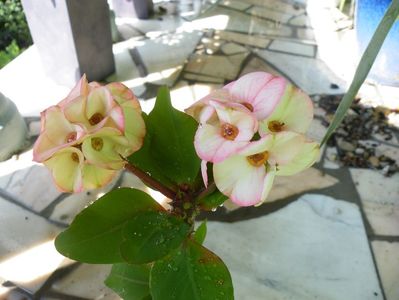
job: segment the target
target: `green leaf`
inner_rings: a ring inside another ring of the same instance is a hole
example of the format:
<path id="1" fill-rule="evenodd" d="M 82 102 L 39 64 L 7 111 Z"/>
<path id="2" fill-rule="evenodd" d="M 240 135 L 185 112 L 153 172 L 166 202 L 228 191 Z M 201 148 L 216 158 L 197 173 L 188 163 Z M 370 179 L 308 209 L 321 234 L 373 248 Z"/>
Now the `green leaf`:
<path id="1" fill-rule="evenodd" d="M 123 230 L 123 235 L 125 240 L 121 245 L 120 249 L 122 257 L 128 262 L 138 264 L 147 263 L 162 258 L 181 245 L 181 244 L 188 234 L 191 227 L 181 219 L 169 214 L 161 212 L 146 212 L 136 216 L 126 224 Z"/>
<path id="2" fill-rule="evenodd" d="M 215 189 L 215 191 L 203 197 L 198 200 L 198 205 L 204 210 L 211 210 L 223 204 L 228 198 L 228 197 L 221 193 L 219 190 Z"/>
<path id="3" fill-rule="evenodd" d="M 154 300 L 188 300 L 199 300 L 220 299 L 227 300 L 234 299 L 233 292 L 233 288 L 230 274 L 226 266 L 221 259 L 209 250 L 202 246 L 191 240 L 187 240 L 180 248 L 164 259 L 156 262 L 150 272 L 150 286 L 151 294 Z"/>
<path id="4" fill-rule="evenodd" d="M 112 268 L 111 272 L 105 281 L 105 284 L 120 296 L 124 299 L 134 300 L 138 300 L 151 299 L 149 288 L 149 280 L 150 268 L 147 264 L 141 265 L 132 265 L 124 263 L 114 264 Z"/>
<path id="5" fill-rule="evenodd" d="M 128 157 L 129 163 L 135 166 L 149 174 L 155 179 L 160 182 L 164 185 L 170 188 L 175 190 L 175 184 L 164 175 L 162 170 L 158 163 L 154 158 L 151 151 L 152 147 L 152 142 L 154 134 L 151 127 L 150 123 L 148 120 L 148 116 L 143 113 L 143 118 L 146 124 L 146 130 L 147 130 L 143 145 L 139 150 Z"/>
<path id="6" fill-rule="evenodd" d="M 195 232 L 193 236 L 194 240 L 199 244 L 203 244 L 204 241 L 207 233 L 207 227 L 206 220 L 204 220 L 198 227 Z"/>
<path id="7" fill-rule="evenodd" d="M 161 87 L 158 92 L 156 103 L 154 108 L 149 115 L 146 122 L 147 128 L 151 135 L 150 148 L 150 153 L 153 163 L 157 167 L 153 171 L 152 167 L 144 170 L 150 173 L 161 171 L 163 176 L 167 178 L 172 182 L 178 184 L 186 183 L 190 184 L 194 183 L 200 167 L 200 160 L 196 154 L 194 147 L 194 136 L 198 126 L 197 122 L 190 116 L 173 108 L 171 104 L 169 91 L 167 87 Z"/>
<path id="8" fill-rule="evenodd" d="M 120 245 L 123 241 L 122 230 L 126 222 L 138 213 L 148 211 L 162 211 L 163 209 L 157 202 L 144 192 L 138 190 L 127 188 L 121 188 L 109 192 L 78 214 L 68 229 L 58 235 L 55 241 L 55 245 L 58 251 L 65 256 L 75 260 L 87 263 L 112 263 L 123 262 L 119 249 Z"/>
<path id="9" fill-rule="evenodd" d="M 387 35 L 399 14 L 399 0 L 393 0 L 384 15 L 363 55 L 360 61 L 351 84 L 347 93 L 345 94 L 338 107 L 333 120 L 328 129 L 321 143 L 321 147 L 325 143 L 340 124 L 344 118 L 347 111 L 350 107 L 358 91 L 365 80 Z"/>

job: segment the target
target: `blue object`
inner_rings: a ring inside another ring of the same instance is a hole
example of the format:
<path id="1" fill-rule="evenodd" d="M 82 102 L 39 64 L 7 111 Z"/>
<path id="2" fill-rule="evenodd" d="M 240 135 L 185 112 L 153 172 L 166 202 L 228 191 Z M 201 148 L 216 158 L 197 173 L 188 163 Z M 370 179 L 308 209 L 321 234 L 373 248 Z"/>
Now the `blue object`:
<path id="1" fill-rule="evenodd" d="M 399 86 L 399 21 L 396 21 L 390 31 L 370 72 L 368 78 L 385 85 Z M 360 54 L 362 54 L 366 48 L 379 23 L 383 19 L 384 14 L 391 2 L 391 0 L 357 0 L 355 20 L 355 27 Z"/>

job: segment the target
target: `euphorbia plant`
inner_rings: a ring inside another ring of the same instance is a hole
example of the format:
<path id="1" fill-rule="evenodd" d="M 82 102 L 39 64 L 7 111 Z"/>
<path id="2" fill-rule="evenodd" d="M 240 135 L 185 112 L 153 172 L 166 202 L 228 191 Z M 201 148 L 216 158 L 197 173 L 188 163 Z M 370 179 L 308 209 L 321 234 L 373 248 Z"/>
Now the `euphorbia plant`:
<path id="1" fill-rule="evenodd" d="M 210 210 L 220 205 L 229 198 L 240 206 L 259 205 L 267 199 L 274 177 L 295 174 L 312 165 L 320 152 L 318 144 L 307 139 L 305 135 L 313 115 L 312 101 L 306 95 L 284 79 L 262 72 L 248 74 L 203 98 L 186 110 L 187 114 L 172 108 L 168 89 L 164 87 L 159 90 L 154 109 L 147 115 L 141 112 L 139 102 L 131 91 L 121 83 L 111 83 L 104 86 L 94 82 L 88 83 L 84 76 L 66 98 L 42 113 L 42 131 L 34 147 L 34 159 L 45 164 L 51 171 L 56 184 L 62 191 L 75 192 L 104 186 L 123 168 L 135 174 L 152 189 L 156 189 L 170 199 L 170 210 L 164 208 L 143 191 L 130 188 L 120 188 L 110 191 L 81 212 L 67 229 L 57 237 L 55 244 L 59 252 L 72 259 L 87 263 L 114 264 L 112 271 L 105 283 L 126 299 L 233 299 L 233 287 L 228 269 L 218 256 L 202 245 L 206 234 L 206 223 L 194 228 L 195 216 L 202 210 Z"/>
<path id="2" fill-rule="evenodd" d="M 142 114 L 138 100 L 129 89 L 120 83 L 113 83 L 103 86 L 97 83 L 88 83 L 84 77 L 64 100 L 42 113 L 42 130 L 34 148 L 34 159 L 45 164 L 51 171 L 56 184 L 62 191 L 75 192 L 104 186 L 123 168 L 132 172 L 150 187 L 159 191 L 171 200 L 171 209 L 167 210 L 144 192 L 129 188 L 120 188 L 107 193 L 80 213 L 66 230 L 58 236 L 55 243 L 58 251 L 68 257 L 86 263 L 113 264 L 112 270 L 105 283 L 125 299 L 182 299 L 233 299 L 233 287 L 228 269 L 218 256 L 202 245 L 206 234 L 206 222 L 194 228 L 195 216 L 202 210 L 212 210 L 229 198 L 239 206 L 259 205 L 266 201 L 275 176 L 288 176 L 299 172 L 313 164 L 319 153 L 319 145 L 307 139 L 306 134 L 313 116 L 312 102 L 305 94 L 282 78 L 261 72 L 246 75 L 205 97 L 186 110 L 187 114 L 173 109 L 167 88 L 160 88 L 154 109 L 149 115 Z M 393 0 L 364 55 L 353 80 L 322 143 L 327 139 L 339 124 L 370 68 L 383 41 L 399 12 L 399 0 Z"/>

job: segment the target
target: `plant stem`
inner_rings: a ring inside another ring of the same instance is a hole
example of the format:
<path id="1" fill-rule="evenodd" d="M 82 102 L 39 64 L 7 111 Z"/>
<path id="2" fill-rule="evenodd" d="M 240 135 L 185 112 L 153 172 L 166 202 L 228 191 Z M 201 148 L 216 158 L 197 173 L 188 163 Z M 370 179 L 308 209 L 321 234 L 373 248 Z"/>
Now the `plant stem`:
<path id="1" fill-rule="evenodd" d="M 142 180 L 145 184 L 151 188 L 160 192 L 168 198 L 171 199 L 175 199 L 176 197 L 176 193 L 172 190 L 165 186 L 161 183 L 156 180 L 145 172 L 141 170 L 135 166 L 128 163 L 125 165 L 125 169 L 132 173 Z"/>
<path id="2" fill-rule="evenodd" d="M 216 184 L 213 182 L 209 184 L 207 188 L 201 191 L 196 197 L 198 199 L 200 199 L 211 193 L 215 191 L 216 187 Z"/>

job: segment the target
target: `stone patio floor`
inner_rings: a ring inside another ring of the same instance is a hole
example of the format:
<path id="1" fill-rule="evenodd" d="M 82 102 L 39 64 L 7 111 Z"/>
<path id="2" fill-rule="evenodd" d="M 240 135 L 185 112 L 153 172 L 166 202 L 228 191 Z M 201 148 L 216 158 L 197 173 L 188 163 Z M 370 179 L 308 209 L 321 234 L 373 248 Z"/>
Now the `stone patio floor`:
<path id="1" fill-rule="evenodd" d="M 387 178 L 379 170 L 344 167 L 334 160 L 334 147 L 324 147 L 320 159 L 314 167 L 298 175 L 277 180 L 267 203 L 259 207 L 238 208 L 230 203 L 203 217 L 208 219 L 208 234 L 205 244 L 222 258 L 231 270 L 237 300 L 285 299 L 330 299 L 334 300 L 399 299 L 399 172 Z M 139 96 L 144 111 L 151 111 L 158 86 L 165 84 L 170 86 L 174 106 L 182 110 L 212 90 L 246 73 L 260 70 L 285 76 L 313 97 L 315 104 L 315 117 L 309 135 L 320 142 L 326 130 L 321 120 L 326 113 L 317 104 L 321 94 L 343 94 L 355 67 L 351 22 L 327 1 L 309 0 L 290 1 L 266 0 L 221 0 L 206 5 L 204 11 L 193 21 L 166 14 L 145 21 L 117 19 L 119 41 L 113 45 L 117 72 L 106 81 L 122 81 Z M 148 190 L 158 201 L 165 201 L 159 193 L 146 189 L 137 178 L 127 173 L 121 173 L 115 181 L 103 189 L 71 195 L 59 192 L 52 184 L 49 173 L 43 166 L 33 163 L 31 149 L 0 164 L 0 299 L 120 299 L 102 284 L 111 266 L 81 264 L 62 257 L 53 246 L 54 237 L 69 224 L 77 213 L 108 190 L 120 186 L 131 186 Z M 63 98 L 70 87 L 59 86 L 44 75 L 34 46 L 0 71 L 0 90 L 17 104 L 29 127 L 32 142 L 39 132 L 39 112 Z M 399 90 L 366 82 L 360 92 L 365 105 L 381 105 L 392 108 L 399 107 Z M 374 141 L 399 164 L 398 130 L 389 142 L 373 135 Z M 156 5 L 169 8 L 170 3 L 161 3 Z"/>

